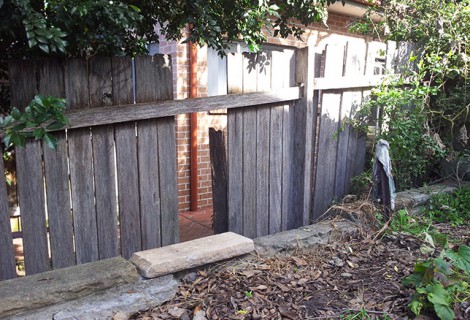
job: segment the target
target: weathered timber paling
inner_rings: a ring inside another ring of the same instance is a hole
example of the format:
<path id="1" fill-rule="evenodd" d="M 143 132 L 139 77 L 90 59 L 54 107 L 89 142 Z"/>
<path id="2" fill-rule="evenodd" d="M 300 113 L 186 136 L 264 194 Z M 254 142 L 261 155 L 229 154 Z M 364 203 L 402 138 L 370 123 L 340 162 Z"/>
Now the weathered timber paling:
<path id="1" fill-rule="evenodd" d="M 7 191 L 5 178 L 0 183 L 0 257 L 1 261 L 0 266 L 0 281 L 5 280 L 11 279 L 16 277 L 15 262 L 12 240 L 12 236 L 9 217 Z M 1 172 L 4 172 L 3 156 L 0 160 L 0 168 Z"/>
<path id="2" fill-rule="evenodd" d="M 229 54 L 227 58 L 228 88 L 229 95 L 176 101 L 172 100 L 172 83 L 171 58 L 164 55 L 136 57 L 134 62 L 128 57 L 26 61 L 15 61 L 9 64 L 13 104 L 23 109 L 36 93 L 64 96 L 68 102 L 66 114 L 70 121 L 67 131 L 57 130 L 58 150 L 50 150 L 39 141 L 28 141 L 25 149 L 17 149 L 18 191 L 23 226 L 26 273 L 30 274 L 120 255 L 128 258 L 137 250 L 154 248 L 178 242 L 175 114 L 228 109 L 226 193 L 220 191 L 227 218 L 221 227 L 253 238 L 305 225 L 324 214 L 334 198 L 339 199 L 349 191 L 351 178 L 363 171 L 365 158 L 365 137 L 341 122 L 348 117 L 356 117 L 358 105 L 370 96 L 370 87 L 382 79 L 383 67 L 376 54 L 386 46 L 376 42 L 366 44 L 358 40 L 353 44 L 326 49 L 324 77 L 320 78 L 321 56 L 311 42 L 307 48 L 275 50 L 258 54 L 244 53 Z M 6 198 L 2 184 L 0 190 L 0 280 L 14 277 L 14 261 Z M 410 52 L 389 42 L 388 48 L 401 48 L 401 53 L 387 51 L 385 66 L 398 70 L 396 63 Z"/>
<path id="3" fill-rule="evenodd" d="M 39 141 L 28 141 L 24 149 L 18 147 L 17 156 L 18 187 L 23 228 L 26 274 L 30 274 L 116 256 L 120 254 L 128 258 L 136 251 L 178 242 L 176 170 L 176 153 L 173 115 L 178 112 L 162 116 L 154 116 L 114 121 L 82 123 L 75 128 L 69 128 L 67 134 L 61 131 L 55 133 L 58 143 L 58 150 L 51 150 Z M 132 79 L 134 71 L 131 58 L 126 57 L 55 60 L 43 59 L 36 61 L 13 61 L 10 66 L 13 104 L 24 108 L 36 93 L 67 98 L 67 112 L 101 114 L 106 118 L 106 110 L 113 109 L 118 114 L 121 105 L 126 105 L 128 112 L 137 111 L 140 105 L 134 104 L 134 100 L 148 104 L 167 99 L 172 99 L 172 77 L 170 57 L 162 55 L 136 58 L 136 79 Z M 2 211 L 0 226 L 5 232 L 0 239 L 2 265 L 0 279 L 6 279 L 14 276 L 14 265 L 11 234 L 7 209 Z M 134 98 L 133 81 L 137 84 Z M 47 209 L 48 231 L 46 227 L 46 204 Z M 118 226 L 120 230 L 120 245 L 118 238 Z"/>
<path id="4" fill-rule="evenodd" d="M 44 171 L 48 217 L 50 244 L 52 255 L 52 265 L 53 269 L 67 267 L 75 265 L 75 256 L 73 240 L 73 226 L 71 213 L 70 192 L 68 174 L 68 147 L 64 132 L 56 134 L 58 142 L 57 149 L 53 150 L 43 143 Z M 55 60 L 45 59 L 39 61 L 39 93 L 46 95 L 53 95 L 59 97 L 63 97 L 65 93 L 64 76 L 64 65 L 62 60 Z"/>
<path id="5" fill-rule="evenodd" d="M 324 78 L 315 78 L 314 83 L 315 94 L 321 104 L 321 109 L 316 160 L 315 181 L 313 208 L 313 218 L 318 220 L 327 210 L 334 199 L 340 201 L 342 197 L 350 191 L 351 179 L 364 171 L 366 148 L 365 134 L 353 129 L 349 124 L 345 123 L 346 118 L 356 118 L 358 109 L 363 101 L 369 99 L 371 87 L 380 83 L 385 78 L 384 74 L 394 73 L 397 66 L 398 57 L 409 54 L 410 50 L 405 50 L 400 44 L 401 51 L 397 53 L 395 43 L 391 42 L 387 44 L 376 42 L 365 43 L 360 39 L 346 44 L 344 51 L 342 46 L 337 46 L 333 50 L 330 45 L 326 47 Z M 369 125 L 376 125 L 376 119 L 369 119 Z M 343 67 L 339 66 L 338 61 L 345 61 Z M 383 58 L 381 52 L 387 51 Z M 343 60 L 343 53 L 347 54 Z"/>
<path id="6" fill-rule="evenodd" d="M 227 191 L 227 160 L 224 134 L 222 130 L 216 130 L 213 128 L 209 128 L 210 150 L 210 155 L 212 178 L 213 208 L 213 225 L 214 233 L 218 234 L 228 231 L 228 219 L 227 202 L 228 198 Z"/>
<path id="7" fill-rule="evenodd" d="M 290 101 L 297 100 L 306 92 L 303 86 L 300 93 L 295 99 L 284 100 L 255 108 L 228 109 L 228 204 L 229 230 L 252 238 L 288 229 L 288 225 L 294 225 L 292 207 L 293 182 L 292 177 L 294 163 L 293 148 L 295 119 L 294 114 L 296 106 Z M 292 69 L 296 62 L 293 49 L 283 52 L 262 53 L 258 55 L 249 53 L 233 54 L 228 57 L 229 74 L 228 81 L 229 93 L 248 92 L 277 89 L 269 93 L 290 91 L 296 82 Z M 303 221 L 303 211 L 299 215 Z M 240 74 L 237 70 L 244 70 Z M 299 180 L 299 185 L 304 183 Z"/>

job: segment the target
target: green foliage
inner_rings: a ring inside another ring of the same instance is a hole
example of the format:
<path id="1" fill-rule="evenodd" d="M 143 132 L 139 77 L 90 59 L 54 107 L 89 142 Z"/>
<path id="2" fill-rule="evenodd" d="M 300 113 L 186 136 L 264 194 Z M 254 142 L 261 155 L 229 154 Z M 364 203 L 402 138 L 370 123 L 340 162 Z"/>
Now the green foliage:
<path id="1" fill-rule="evenodd" d="M 222 54 L 230 42 L 240 40 L 245 41 L 255 52 L 265 40 L 265 27 L 276 36 L 287 37 L 292 35 L 300 39 L 304 31 L 297 23 L 307 24 L 320 21 L 326 22 L 327 15 L 326 6 L 338 0 L 299 0 L 279 1 L 257 0 L 201 0 L 183 1 L 123 0 L 119 1 L 97 0 L 53 0 L 49 1 L 13 0 L 3 0 L 1 6 L 0 18 L 3 22 L 0 28 L 0 49 L 22 49 L 22 53 L 42 51 L 47 54 L 63 52 L 73 56 L 84 56 L 96 54 L 126 54 L 130 55 L 145 52 L 147 43 L 158 41 L 159 37 L 154 26 L 159 25 L 166 39 L 179 40 L 186 37 L 186 41 L 190 41 L 214 48 Z M 189 35 L 181 32 L 189 26 Z"/>
<path id="2" fill-rule="evenodd" d="M 25 108 L 24 112 L 20 112 L 17 108 L 13 108 L 10 114 L 4 117 L 0 117 L 0 127 L 4 130 L 3 135 L 3 142 L 8 147 L 11 145 L 24 146 L 27 138 L 33 137 L 37 140 L 42 139 L 46 142 L 49 147 L 55 149 L 57 146 L 57 140 L 49 131 L 59 130 L 65 126 L 68 122 L 63 113 L 65 106 L 65 100 L 53 97 L 49 97 L 35 96 L 29 105 Z"/>
<path id="3" fill-rule="evenodd" d="M 418 236 L 422 235 L 426 232 L 428 232 L 433 222 L 430 217 L 425 215 L 417 216 L 410 215 L 406 210 L 400 210 L 395 213 L 392 220 L 390 224 L 390 229 L 394 231 L 401 232 L 405 232 L 414 235 Z"/>
<path id="4" fill-rule="evenodd" d="M 401 77 L 390 77 L 384 84 L 373 91 L 373 99 L 365 105 L 360 114 L 367 115 L 377 108 L 381 111 L 380 118 L 382 130 L 379 137 L 389 141 L 394 175 L 398 192 L 432 179 L 437 163 L 444 157 L 470 148 L 468 136 L 459 135 L 460 131 L 470 126 L 470 85 L 469 72 L 470 58 L 468 47 L 470 40 L 470 0 L 452 1 L 430 0 L 385 0 L 378 6 L 372 8 L 364 18 L 353 23 L 352 30 L 372 35 L 382 40 L 404 41 L 413 44 L 414 48 L 407 64 L 396 67 Z M 379 22 L 373 22 L 372 15 L 378 15 L 384 18 Z"/>
<path id="5" fill-rule="evenodd" d="M 250 291 L 244 291 L 245 297 L 247 298 L 251 298 L 253 297 L 253 293 L 250 289 Z"/>
<path id="6" fill-rule="evenodd" d="M 357 195 L 361 195 L 366 189 L 370 190 L 372 186 L 373 182 L 372 177 L 372 172 L 373 171 L 369 170 L 351 178 L 351 193 Z"/>
<path id="7" fill-rule="evenodd" d="M 438 194 L 431 197 L 429 207 L 426 209 L 433 218 L 434 222 L 449 222 L 455 226 L 467 224 L 470 219 L 470 187 L 459 188 L 454 194 Z"/>
<path id="8" fill-rule="evenodd" d="M 348 310 L 343 314 L 340 317 L 340 319 L 349 320 L 370 320 L 374 319 L 383 320 L 391 320 L 392 318 L 388 315 L 385 313 L 380 315 L 376 315 L 376 312 L 374 312 L 374 316 L 370 315 L 368 311 L 364 309 L 357 311 Z"/>
<path id="9" fill-rule="evenodd" d="M 421 247 L 421 253 L 434 253 L 437 243 L 444 249 L 438 257 L 416 263 L 413 274 L 405 278 L 403 284 L 416 289 L 408 306 L 413 313 L 418 315 L 426 311 L 433 311 L 441 320 L 454 319 L 454 313 L 453 308 L 455 303 L 459 303 L 470 299 L 470 247 L 461 244 L 456 250 L 447 249 L 449 246 L 447 236 L 436 231 L 432 225 L 438 222 L 448 222 L 454 225 L 466 223 L 470 210 L 470 188 L 460 188 L 453 195 L 439 194 L 431 197 L 430 206 L 416 215 L 410 215 L 406 210 L 401 210 L 396 213 L 390 224 L 390 229 L 394 231 L 405 232 L 422 238 L 426 244 Z"/>
<path id="10" fill-rule="evenodd" d="M 216 49 L 223 56 L 230 43 L 240 40 L 246 42 L 253 51 L 258 51 L 261 45 L 266 39 L 266 32 L 285 38 L 291 35 L 301 39 L 304 31 L 298 24 L 299 22 L 305 25 L 321 21 L 326 22 L 327 13 L 326 6 L 338 0 L 290 0 L 286 1 L 268 0 L 196 0 L 186 1 L 158 0 L 54 0 L 44 1 L 22 0 L 1 0 L 0 5 L 0 78 L 8 79 L 7 62 L 12 59 L 34 58 L 40 56 L 83 57 L 97 55 L 134 55 L 147 53 L 147 44 L 159 41 L 160 33 L 166 39 L 186 42 L 190 41 Z M 0 107 L 3 112 L 10 112 L 8 88 L 0 87 Z"/>
<path id="11" fill-rule="evenodd" d="M 433 310 L 440 319 L 447 320 L 454 319 L 453 305 L 457 302 L 461 302 L 470 299 L 470 247 L 462 245 L 456 251 L 450 250 L 443 251 L 439 257 L 416 263 L 413 274 L 407 277 L 403 281 L 404 285 L 412 287 L 416 290 L 408 306 L 413 313 L 417 315 L 421 314 L 425 310 Z"/>

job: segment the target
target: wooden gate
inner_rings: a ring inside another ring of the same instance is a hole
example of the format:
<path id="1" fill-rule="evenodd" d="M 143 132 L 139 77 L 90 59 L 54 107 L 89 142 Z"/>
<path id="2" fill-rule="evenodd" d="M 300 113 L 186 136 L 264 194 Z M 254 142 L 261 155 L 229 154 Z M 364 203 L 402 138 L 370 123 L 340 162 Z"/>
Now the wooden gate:
<path id="1" fill-rule="evenodd" d="M 302 84 L 301 90 L 302 98 L 294 101 L 277 104 L 228 110 L 228 230 L 253 238 L 294 228 L 307 224 L 309 220 L 311 200 L 310 196 L 312 161 L 315 131 L 316 112 L 312 97 L 313 91 L 311 83 L 313 79 L 313 50 L 308 48 L 298 50 L 288 49 L 258 54 L 245 53 L 228 55 L 228 89 L 229 93 L 271 90 Z"/>

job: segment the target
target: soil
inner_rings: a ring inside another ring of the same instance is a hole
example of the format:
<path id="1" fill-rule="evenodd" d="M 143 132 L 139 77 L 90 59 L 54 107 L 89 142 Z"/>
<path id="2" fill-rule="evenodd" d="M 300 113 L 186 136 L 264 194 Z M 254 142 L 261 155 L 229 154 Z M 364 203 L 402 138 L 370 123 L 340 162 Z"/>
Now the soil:
<path id="1" fill-rule="evenodd" d="M 172 300 L 151 310 L 134 315 L 132 319 L 292 319 L 410 319 L 414 318 L 407 308 L 412 291 L 402 285 L 402 279 L 412 273 L 415 261 L 429 258 L 431 254 L 423 254 L 420 250 L 423 243 L 419 238 L 406 234 L 394 233 L 378 236 L 377 231 L 364 230 L 354 235 L 347 235 L 340 241 L 327 245 L 319 245 L 311 248 L 283 254 L 275 257 L 262 257 L 254 255 L 240 259 L 212 266 L 203 270 L 187 273 L 181 280 L 176 297 Z M 440 225 L 441 231 L 469 245 L 470 231 L 468 226 L 457 228 L 446 225 Z M 470 300 L 453 306 L 458 319 L 470 319 Z M 367 311 L 368 317 L 355 316 L 363 310 Z"/>

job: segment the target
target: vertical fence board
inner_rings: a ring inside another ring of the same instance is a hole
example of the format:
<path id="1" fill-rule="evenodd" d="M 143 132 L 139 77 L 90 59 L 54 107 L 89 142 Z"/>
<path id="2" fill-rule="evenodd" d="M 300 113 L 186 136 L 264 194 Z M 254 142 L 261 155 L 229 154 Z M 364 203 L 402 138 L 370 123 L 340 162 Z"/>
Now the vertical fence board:
<path id="1" fill-rule="evenodd" d="M 96 209 L 97 219 L 98 241 L 99 259 L 105 259 L 114 257 L 119 255 L 119 247 L 118 234 L 116 193 L 115 174 L 115 152 L 114 131 L 112 127 L 106 126 L 93 128 L 93 153 L 94 173 L 96 193 Z"/>
<path id="2" fill-rule="evenodd" d="M 256 228 L 257 214 L 256 210 L 257 201 L 256 197 L 257 193 L 256 188 L 256 176 L 257 178 L 256 169 L 256 151 L 257 141 L 252 137 L 256 137 L 256 108 L 246 108 L 243 112 L 243 153 L 243 203 L 243 235 L 252 238 L 256 238 Z"/>
<path id="3" fill-rule="evenodd" d="M 243 81 L 243 55 L 236 53 L 231 53 L 227 55 L 227 84 L 228 94 L 233 94 L 242 93 L 243 87 L 242 89 Z"/>
<path id="4" fill-rule="evenodd" d="M 137 150 L 137 142 L 135 122 L 129 122 L 115 125 L 116 160 L 117 164 L 118 199 L 120 226 L 121 255 L 127 259 L 131 257 L 134 252 L 141 250 L 142 246 L 139 194 L 140 194 Z M 113 60 L 113 66 L 117 67 L 115 73 L 119 70 L 121 75 L 125 74 L 125 77 L 118 78 L 115 87 L 122 87 L 125 91 L 114 91 L 114 95 L 115 104 L 128 103 L 134 103 L 134 97 L 130 93 L 128 87 L 133 84 L 130 75 L 132 68 L 132 63 L 131 59 L 121 59 L 119 60 Z M 136 85 L 136 93 L 139 87 L 153 84 L 144 82 Z"/>
<path id="5" fill-rule="evenodd" d="M 258 108 L 256 111 L 256 138 L 254 139 L 256 142 L 256 236 L 259 237 L 269 234 L 269 183 L 269 173 L 270 161 L 269 154 L 270 112 L 271 106 Z"/>
<path id="6" fill-rule="evenodd" d="M 137 151 L 137 145 L 134 122 L 120 124 L 115 126 L 116 153 L 119 209 L 120 223 L 121 253 L 124 258 L 129 259 L 135 251 L 141 251 L 141 229 L 140 216 L 139 193 Z"/>
<path id="7" fill-rule="evenodd" d="M 364 75 L 365 71 L 366 51 L 367 48 L 365 43 L 361 40 L 357 40 L 355 41 L 351 41 L 347 43 L 346 48 L 346 53 L 344 69 L 344 76 L 352 76 L 354 75 L 359 76 Z"/>
<path id="8" fill-rule="evenodd" d="M 19 147 L 15 148 L 16 156 L 17 178 L 17 186 L 20 210 L 22 218 L 23 241 L 23 245 L 25 257 L 25 269 L 27 274 L 33 274 L 46 271 L 50 269 L 45 211 L 45 204 L 43 184 L 42 154 L 40 141 L 28 140 L 24 148 Z M 10 64 L 10 69 L 9 71 L 12 76 L 10 80 L 11 87 L 16 89 L 12 91 L 12 105 L 17 107 L 22 111 L 32 99 L 36 91 L 36 75 L 34 66 L 32 62 L 24 61 L 17 61 Z"/>
<path id="9" fill-rule="evenodd" d="M 16 148 L 17 170 L 17 179 L 19 203 L 22 220 L 23 246 L 25 258 L 25 271 L 29 275 L 46 271 L 50 269 L 45 211 L 45 204 L 43 184 L 41 146 L 37 141 L 28 141 L 24 148 Z"/>
<path id="10" fill-rule="evenodd" d="M 319 135 L 317 167 L 315 185 L 314 208 L 313 214 L 314 219 L 320 217 L 328 208 L 334 196 L 335 168 L 337 152 L 337 143 L 334 136 L 338 129 L 338 116 L 341 98 L 341 94 L 331 93 L 324 93 L 322 101 L 322 110 L 320 131 Z"/>
<path id="11" fill-rule="evenodd" d="M 243 233 L 243 126 L 243 111 L 238 109 L 229 109 L 228 112 L 228 192 L 228 205 L 229 231 L 241 234 Z"/>
<path id="12" fill-rule="evenodd" d="M 2 176 L 3 179 L 0 182 L 0 261 L 1 259 L 0 268 L 0 281 L 5 280 L 11 279 L 16 277 L 16 273 L 14 251 L 13 246 L 9 212 L 8 207 L 8 199 L 5 178 Z M 0 172 L 3 173 L 4 171 L 4 166 L 3 159 L 0 159 Z"/>
<path id="13" fill-rule="evenodd" d="M 168 55 L 159 54 L 154 56 L 156 63 L 155 81 L 156 89 L 156 97 L 158 101 L 169 100 L 173 100 L 173 78 L 171 61 L 171 57 L 172 56 Z"/>
<path id="14" fill-rule="evenodd" d="M 177 164 L 176 154 L 175 117 L 168 117 L 157 120 L 158 150 L 160 167 L 154 168 L 160 172 L 161 211 L 161 223 L 162 245 L 169 245 L 179 242 L 178 202 L 177 173 L 176 162 Z M 158 55 L 156 58 L 156 100 L 173 99 L 172 72 L 171 57 L 167 55 Z"/>
<path id="15" fill-rule="evenodd" d="M 228 128 L 228 188 L 227 192 L 228 196 L 228 227 L 230 231 L 243 235 L 243 118 L 243 109 L 229 109 L 227 122 Z M 229 94 L 236 93 L 241 93 L 243 90 L 243 63 L 244 57 L 240 54 L 229 54 L 227 57 L 227 85 Z"/>
<path id="16" fill-rule="evenodd" d="M 129 57 L 112 57 L 112 68 L 113 70 L 112 79 L 113 105 L 131 104 L 134 102 L 133 89 L 132 66 L 132 59 Z"/>
<path id="17" fill-rule="evenodd" d="M 256 55 L 256 59 L 257 83 L 257 91 L 267 91 L 271 89 L 271 85 L 272 63 L 272 58 L 270 52 L 261 52 Z"/>
<path id="18" fill-rule="evenodd" d="M 161 245 L 162 232 L 168 232 L 161 229 L 161 199 L 159 185 L 159 167 L 158 167 L 160 155 L 158 151 L 158 143 L 159 145 L 156 120 L 138 121 L 138 150 L 139 172 L 140 203 L 141 217 L 142 243 L 142 249 L 145 250 L 162 246 Z M 169 200 L 171 200 L 174 195 L 172 195 Z"/>
<path id="19" fill-rule="evenodd" d="M 158 167 L 159 161 L 157 123 L 156 120 L 139 121 L 137 125 L 138 139 L 139 186 L 142 241 L 142 247 L 144 250 L 161 246 L 161 203 L 159 185 L 159 176 Z M 150 57 L 144 56 L 140 56 L 135 58 L 136 92 L 136 103 L 152 101 L 156 100 L 157 94 L 156 90 L 161 83 L 156 81 L 156 73 L 158 73 L 156 60 L 157 56 Z M 151 70 L 156 72 L 148 72 Z"/>
<path id="20" fill-rule="evenodd" d="M 269 154 L 268 162 L 269 161 L 269 208 L 269 234 L 280 232 L 282 225 L 282 176 L 283 165 L 282 158 L 282 142 L 283 144 L 282 136 L 283 130 L 282 125 L 282 120 L 284 108 L 283 106 L 277 106 L 270 109 Z"/>
<path id="21" fill-rule="evenodd" d="M 58 141 L 56 150 L 51 149 L 47 145 L 43 144 L 44 162 L 45 184 L 46 188 L 48 220 L 50 241 L 52 264 L 54 269 L 67 267 L 75 264 L 75 257 L 73 239 L 73 226 L 70 201 L 70 194 L 68 174 L 67 144 L 66 137 L 64 132 L 55 132 L 54 134 Z M 64 97 L 65 93 L 63 63 L 59 60 L 44 59 L 39 61 L 39 93 L 43 95 L 52 95 L 58 97 Z"/>
<path id="22" fill-rule="evenodd" d="M 349 188 L 350 182 L 350 177 L 347 171 L 347 166 L 349 148 L 349 144 L 357 145 L 356 141 L 353 140 L 357 137 L 352 135 L 352 139 L 350 142 L 351 134 L 351 128 L 349 124 L 342 124 L 346 118 L 351 116 L 351 111 L 353 106 L 356 102 L 354 98 L 355 91 L 345 91 L 342 93 L 341 110 L 339 119 L 340 123 L 340 128 L 337 135 L 338 143 L 338 150 L 336 162 L 336 169 L 335 188 L 334 195 L 336 199 L 340 199 Z M 366 71 L 365 63 L 366 61 L 366 44 L 362 42 L 349 42 L 347 45 L 345 70 L 344 75 L 349 77 L 354 76 L 362 76 Z"/>
<path id="23" fill-rule="evenodd" d="M 313 215 L 313 219 L 320 217 L 328 208 L 334 198 L 335 194 L 336 162 L 337 158 L 338 144 L 334 136 L 338 133 L 339 127 L 339 118 L 341 110 L 341 92 L 322 93 L 321 114 L 318 138 L 317 159 Z M 324 72 L 326 78 L 343 76 L 344 45 L 327 45 L 325 55 L 325 68 Z"/>
<path id="24" fill-rule="evenodd" d="M 350 133 L 350 126 L 341 124 L 345 121 L 345 117 L 349 116 L 350 114 L 352 102 L 352 92 L 343 92 L 342 96 L 341 107 L 341 111 L 339 120 L 340 122 L 340 128 L 336 136 L 338 141 L 338 149 L 336 159 L 336 169 L 334 185 L 334 197 L 339 200 L 344 194 L 348 181 L 346 181 L 346 169 L 348 157 L 347 158 Z"/>
<path id="25" fill-rule="evenodd" d="M 282 193 L 281 230 L 284 231 L 288 229 L 288 217 L 293 210 L 292 203 L 292 187 L 293 189 L 292 180 L 293 150 L 293 140 L 292 135 L 294 123 L 294 119 L 293 104 L 287 104 L 283 106 L 282 123 L 282 162 L 283 166 L 282 175 Z"/>
<path id="26" fill-rule="evenodd" d="M 345 192 L 347 193 L 350 191 L 351 183 L 351 179 L 355 175 L 357 171 L 356 166 L 358 160 L 357 155 L 358 141 L 362 144 L 363 134 L 357 131 L 350 128 L 349 135 L 349 142 L 348 147 L 346 168 L 345 179 L 349 182 L 346 186 Z M 362 100 L 362 91 L 351 91 L 351 110 L 350 117 L 353 118 L 356 116 L 356 112 L 360 105 Z"/>
<path id="27" fill-rule="evenodd" d="M 81 129 L 68 131 L 71 190 L 77 263 L 80 264 L 99 260 L 96 214 L 94 200 L 93 169 L 92 146 L 90 127 Z M 83 59 L 68 59 L 65 64 L 65 87 L 66 97 L 69 109 L 84 108 L 89 108 L 88 74 L 87 69 L 87 61 Z"/>
<path id="28" fill-rule="evenodd" d="M 106 259 L 119 255 L 119 251 L 117 227 L 117 213 L 115 177 L 115 156 L 114 131 L 112 126 L 102 126 L 92 128 L 93 144 L 93 159 L 95 187 L 96 216 L 98 243 L 99 259 Z M 90 105 L 93 109 L 108 106 L 113 104 L 113 67 L 111 58 L 107 57 L 94 57 L 89 60 L 89 74 L 88 74 Z"/>
<path id="29" fill-rule="evenodd" d="M 216 130 L 213 128 L 209 128 L 210 151 L 210 155 L 212 179 L 213 217 L 213 225 L 214 233 L 218 234 L 228 231 L 228 207 L 227 203 L 228 199 L 227 194 L 227 158 L 226 153 L 224 132 L 221 130 Z"/>
<path id="30" fill-rule="evenodd" d="M 178 214 L 177 191 L 177 187 L 176 158 L 176 143 L 174 117 L 162 118 L 158 120 L 158 141 L 159 163 L 161 200 L 162 224 L 162 246 L 169 245 L 179 241 Z"/>
<path id="31" fill-rule="evenodd" d="M 356 159 L 355 161 L 354 168 L 352 171 L 352 176 L 355 176 L 360 174 L 364 171 L 366 152 L 366 134 L 365 134 L 361 132 L 357 132 L 356 139 L 357 139 L 356 154 Z M 362 94 L 362 102 L 364 102 L 368 100 L 370 96 L 371 92 L 370 90 L 364 90 Z"/>
<path id="32" fill-rule="evenodd" d="M 257 58 L 257 54 L 253 53 L 243 53 L 243 78 L 242 87 L 243 93 L 253 92 L 257 92 L 257 69 L 256 64 Z"/>
<path id="33" fill-rule="evenodd" d="M 298 50 L 296 57 L 296 82 L 304 84 L 303 91 L 303 97 L 294 103 L 294 119 L 293 144 L 292 187 L 292 198 L 293 209 L 291 213 L 288 225 L 289 228 L 296 228 L 309 223 L 311 216 L 311 189 L 312 179 L 311 174 L 313 166 L 313 150 L 315 143 L 316 121 L 316 115 L 317 111 L 313 102 L 313 90 L 314 60 L 315 56 L 312 48 L 308 47 Z"/>

